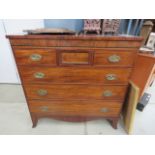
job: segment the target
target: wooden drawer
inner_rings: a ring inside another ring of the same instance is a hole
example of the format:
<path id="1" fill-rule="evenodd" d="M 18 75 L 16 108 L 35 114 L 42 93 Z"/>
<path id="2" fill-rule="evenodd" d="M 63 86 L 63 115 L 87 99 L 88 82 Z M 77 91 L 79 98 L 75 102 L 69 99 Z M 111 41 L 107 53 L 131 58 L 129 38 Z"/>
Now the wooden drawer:
<path id="1" fill-rule="evenodd" d="M 35 49 L 26 47 L 24 48 L 19 48 L 15 47 L 17 48 L 13 48 L 15 54 L 16 60 L 18 65 L 56 65 L 56 60 L 58 64 L 58 65 L 62 66 L 85 65 L 106 66 L 114 66 L 131 67 L 133 64 L 135 55 L 137 51 L 133 50 L 119 49 L 117 50 L 109 49 L 102 48 L 104 49 L 99 49 L 71 48 L 48 48 L 50 49 L 45 48 Z"/>
<path id="2" fill-rule="evenodd" d="M 110 47 L 115 48 L 113 47 L 130 48 L 136 48 L 138 49 L 141 43 L 139 39 L 136 40 L 131 38 L 131 41 L 130 38 L 125 39 L 120 37 L 118 37 L 115 39 L 111 38 L 113 39 L 107 37 L 99 39 L 93 38 L 95 39 L 90 39 L 86 36 L 85 38 L 85 36 L 81 38 L 79 36 L 72 38 L 72 35 L 70 38 L 66 38 L 66 40 L 62 35 L 62 39 L 60 35 L 60 39 L 56 36 L 57 37 L 55 40 L 53 36 L 52 36 L 53 38 L 52 39 L 46 38 L 40 39 L 42 38 L 36 38 L 38 39 L 33 38 L 25 39 L 27 38 L 14 39 L 10 39 L 11 45 L 14 46 L 31 46 L 48 47 L 85 47 L 106 47 L 104 48 Z"/>
<path id="3" fill-rule="evenodd" d="M 48 49 L 18 49 L 14 48 L 13 50 L 15 55 L 17 64 L 20 65 L 56 65 L 56 53 L 54 49 L 46 50 Z"/>
<path id="4" fill-rule="evenodd" d="M 109 49 L 111 48 L 104 49 L 106 48 L 98 49 L 94 49 L 76 48 L 58 48 L 60 49 L 55 49 L 57 50 L 57 54 L 58 64 L 61 66 L 70 66 L 85 65 L 104 66 L 108 67 L 112 66 L 131 67 L 132 67 L 134 61 L 135 55 L 138 52 L 135 50 L 128 50 L 124 48 L 116 50 L 117 49 Z"/>
<path id="5" fill-rule="evenodd" d="M 71 66 L 86 65 L 93 65 L 93 61 L 94 51 L 90 50 L 72 48 L 73 49 L 67 49 L 69 50 L 63 49 L 57 49 L 57 55 L 58 65 L 61 66 Z"/>
<path id="6" fill-rule="evenodd" d="M 126 91 L 126 86 L 106 86 L 88 85 L 59 85 L 49 84 L 47 85 L 26 85 L 24 86 L 26 91 L 27 97 L 30 99 L 70 99 L 117 99 L 121 100 L 124 98 Z"/>
<path id="7" fill-rule="evenodd" d="M 71 67 L 73 68 L 67 67 L 53 67 L 55 68 L 47 67 L 30 67 L 20 66 L 19 69 L 21 74 L 23 78 L 24 83 L 68 83 L 87 84 L 97 83 L 100 84 L 127 84 L 128 80 L 131 70 L 131 68 L 87 68 Z"/>
<path id="8" fill-rule="evenodd" d="M 96 50 L 96 52 L 94 54 L 94 65 L 97 66 L 118 66 L 125 67 L 125 66 L 129 67 L 133 66 L 135 56 L 136 52 L 137 51 L 132 50 L 132 51 L 127 52 L 127 50 L 110 50 L 106 49 L 108 50 L 102 49 L 104 50 Z"/>
<path id="9" fill-rule="evenodd" d="M 64 101 L 58 100 L 42 101 L 34 100 L 29 100 L 29 104 L 30 110 L 32 113 L 37 113 L 54 115 L 59 116 L 105 116 L 106 117 L 111 116 L 109 117 L 119 116 L 122 104 L 120 102 L 114 101 L 110 101 L 94 100 L 82 101 L 68 100 Z"/>

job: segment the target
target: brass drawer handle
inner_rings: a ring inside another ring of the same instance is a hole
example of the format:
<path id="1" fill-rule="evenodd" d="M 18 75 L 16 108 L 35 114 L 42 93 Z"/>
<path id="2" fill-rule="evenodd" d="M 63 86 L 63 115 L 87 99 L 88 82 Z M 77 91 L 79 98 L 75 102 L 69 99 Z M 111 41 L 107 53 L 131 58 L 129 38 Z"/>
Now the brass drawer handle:
<path id="1" fill-rule="evenodd" d="M 114 94 L 109 90 L 107 90 L 103 92 L 103 96 L 106 97 L 110 97 Z"/>
<path id="2" fill-rule="evenodd" d="M 38 72 L 34 74 L 34 77 L 38 79 L 40 79 L 45 77 L 45 74 L 41 72 Z"/>
<path id="3" fill-rule="evenodd" d="M 40 109 L 41 111 L 45 112 L 49 110 L 48 106 L 41 106 Z"/>
<path id="4" fill-rule="evenodd" d="M 112 55 L 108 57 L 109 62 L 116 63 L 120 61 L 121 60 L 120 56 L 116 55 Z"/>
<path id="5" fill-rule="evenodd" d="M 100 110 L 102 113 L 106 113 L 109 112 L 109 109 L 107 108 L 103 108 Z"/>
<path id="6" fill-rule="evenodd" d="M 112 81 L 117 79 L 117 76 L 114 74 L 107 74 L 106 77 L 107 80 Z"/>
<path id="7" fill-rule="evenodd" d="M 43 57 L 39 54 L 32 54 L 31 56 L 30 54 L 30 59 L 33 61 L 40 61 L 42 58 Z"/>
<path id="8" fill-rule="evenodd" d="M 40 89 L 37 91 L 38 95 L 43 96 L 47 95 L 48 91 L 43 89 Z"/>

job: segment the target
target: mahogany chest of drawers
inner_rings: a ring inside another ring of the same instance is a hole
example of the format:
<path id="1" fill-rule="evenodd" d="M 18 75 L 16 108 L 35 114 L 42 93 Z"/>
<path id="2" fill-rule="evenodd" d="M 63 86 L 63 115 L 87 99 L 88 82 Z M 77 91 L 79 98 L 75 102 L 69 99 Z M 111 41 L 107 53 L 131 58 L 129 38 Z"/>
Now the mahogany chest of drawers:
<path id="1" fill-rule="evenodd" d="M 135 59 L 139 48 L 141 44 L 142 38 L 136 37 L 117 37 L 95 36 L 90 36 L 58 35 L 23 35 L 19 36 L 7 36 L 10 41 L 24 90 L 33 124 L 33 127 L 35 127 L 39 118 L 44 117 L 50 117 L 67 121 L 84 121 L 99 118 L 106 118 L 114 128 L 117 128 L 117 124 L 125 97 L 128 85 L 128 83 L 134 64 Z"/>

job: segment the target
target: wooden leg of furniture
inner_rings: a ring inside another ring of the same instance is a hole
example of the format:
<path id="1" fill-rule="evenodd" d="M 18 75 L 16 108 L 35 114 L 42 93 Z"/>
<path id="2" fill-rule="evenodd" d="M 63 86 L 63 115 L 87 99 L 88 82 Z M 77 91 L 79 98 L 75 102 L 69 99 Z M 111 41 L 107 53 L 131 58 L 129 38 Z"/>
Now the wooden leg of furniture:
<path id="1" fill-rule="evenodd" d="M 38 118 L 35 114 L 31 114 L 32 124 L 33 122 L 32 128 L 35 128 L 38 122 Z"/>
<path id="2" fill-rule="evenodd" d="M 74 117 L 69 119 L 67 118 L 68 119 L 59 117 L 53 117 L 56 119 L 65 121 L 76 122 L 80 122 L 78 121 L 82 122 L 80 121 L 93 120 L 91 118 L 89 119 L 83 119 L 79 120 L 79 118 L 75 117 L 74 119 Z M 31 117 L 33 125 L 32 124 L 32 128 L 35 128 L 37 126 L 38 120 L 40 117 L 40 116 L 35 115 L 37 114 L 32 114 L 31 112 Z M 117 126 L 119 118 L 110 118 L 108 119 L 107 119 L 111 125 L 114 129 L 117 129 Z"/>
<path id="3" fill-rule="evenodd" d="M 118 118 L 114 118 L 112 119 L 108 119 L 108 120 L 113 128 L 116 129 L 117 129 L 118 120 L 120 120 Z"/>

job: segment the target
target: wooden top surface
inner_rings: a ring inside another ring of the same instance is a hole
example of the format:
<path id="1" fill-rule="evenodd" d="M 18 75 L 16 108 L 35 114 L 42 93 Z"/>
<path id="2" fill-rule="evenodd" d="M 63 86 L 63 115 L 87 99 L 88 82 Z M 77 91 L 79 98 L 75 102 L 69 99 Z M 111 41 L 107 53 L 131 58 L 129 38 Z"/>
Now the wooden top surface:
<path id="1" fill-rule="evenodd" d="M 120 40 L 135 41 L 142 41 L 143 39 L 142 37 L 132 36 L 112 36 L 96 35 L 7 35 L 6 37 L 10 39 L 57 39 L 62 40 L 60 39 L 64 40 L 62 39 L 71 40 L 69 39 L 74 40 Z"/>
<path id="2" fill-rule="evenodd" d="M 142 53 L 138 53 L 140 56 L 147 57 L 151 59 L 151 58 L 154 59 L 155 62 L 155 55 L 154 54 Z"/>

